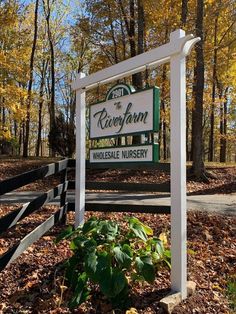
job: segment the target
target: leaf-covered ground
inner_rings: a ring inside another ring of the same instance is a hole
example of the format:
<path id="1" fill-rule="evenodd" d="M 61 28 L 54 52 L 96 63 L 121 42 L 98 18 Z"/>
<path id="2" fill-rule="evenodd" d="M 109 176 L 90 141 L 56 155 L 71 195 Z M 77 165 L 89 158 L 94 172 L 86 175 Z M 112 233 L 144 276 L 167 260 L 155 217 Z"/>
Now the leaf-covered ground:
<path id="1" fill-rule="evenodd" d="M 209 165 L 208 169 L 214 176 L 216 178 L 210 178 L 209 183 L 205 183 L 194 180 L 189 176 L 187 180 L 187 190 L 189 194 L 209 194 L 232 193 L 236 192 L 236 165 L 232 166 L 226 165 L 218 167 L 220 166 Z M 164 172 L 156 170 L 139 170 L 133 169 L 129 170 L 121 169 L 109 169 L 105 170 L 88 170 L 86 176 L 87 181 L 125 182 L 136 183 L 160 183 L 168 181 L 170 178 L 168 174 Z M 54 161 L 48 158 L 32 159 L 9 158 L 7 159 L 0 159 L 0 180 L 2 180 L 30 170 L 52 162 Z M 46 191 L 59 183 L 60 177 L 59 175 L 50 177 L 43 180 L 39 180 L 18 190 L 38 191 L 41 190 Z M 74 179 L 74 173 L 73 171 L 69 173 L 68 179 Z"/>
<path id="2" fill-rule="evenodd" d="M 65 283 L 59 266 L 70 254 L 66 240 L 57 245 L 52 242 L 64 226 L 56 226 L 33 245 L 5 270 L 0 273 L 0 313 L 105 313 L 111 313 L 111 307 L 95 289 L 92 297 L 82 306 L 72 312 L 68 309 L 67 304 L 69 294 L 68 290 L 64 290 Z M 188 217 L 188 279 L 197 282 L 197 290 L 195 294 L 183 302 L 174 310 L 174 314 L 183 313 L 231 313 L 226 295 L 227 280 L 235 273 L 236 259 L 236 217 L 229 217 L 198 212 L 189 212 Z M 159 306 L 159 300 L 170 291 L 170 274 L 166 269 L 158 272 L 154 285 L 138 284 L 132 287 L 132 307 L 136 308 L 138 313 L 163 313 Z M 50 206 L 25 219 L 14 229 L 10 230 L 2 235 L 0 241 L 0 252 L 4 252 L 7 247 L 11 246 L 56 210 L 54 206 Z M 138 218 L 153 228 L 156 235 L 164 231 L 169 235 L 170 229 L 170 220 L 168 215 L 137 214 Z M 123 214 L 96 214 L 106 218 L 123 221 Z M 0 216 L 9 211 L 8 207 L 1 208 Z M 73 214 L 69 213 L 69 223 L 73 223 Z M 87 218 L 92 214 L 86 214 Z M 115 313 L 123 313 L 119 311 Z"/>
<path id="3" fill-rule="evenodd" d="M 197 282 L 197 290 L 195 294 L 183 302 L 174 310 L 174 314 L 183 313 L 234 313 L 230 308 L 226 293 L 227 282 L 236 274 L 236 217 L 196 212 L 188 212 L 188 279 Z M 65 284 L 60 266 L 70 254 L 66 240 L 57 246 L 52 242 L 64 227 L 56 226 L 33 245 L 5 270 L 0 273 L 0 313 L 71 313 L 67 307 L 69 293 L 68 289 L 64 291 Z M 162 270 L 157 273 L 157 277 L 154 285 L 138 284 L 132 287 L 132 306 L 137 309 L 137 313 L 162 313 L 159 304 L 159 300 L 170 292 L 170 275 L 168 271 Z M 164 182 L 169 180 L 169 176 L 163 172 L 147 170 L 101 170 L 87 172 L 87 181 L 140 182 L 145 183 Z M 236 167 L 226 167 L 210 168 L 215 175 L 216 179 L 210 179 L 210 184 L 188 180 L 188 192 L 192 194 L 236 193 Z M 56 210 L 56 206 L 47 206 L 21 221 L 16 227 L 9 230 L 0 236 L 0 255 L 6 251 L 47 218 Z M 53 161 L 47 159 L 41 160 L 1 159 L 0 164 L 0 180 L 38 167 Z M 72 313 L 111 313 L 111 307 L 101 295 L 95 290 L 91 299 Z M 153 228 L 157 236 L 164 231 L 169 235 L 170 231 L 170 217 L 166 215 L 138 214 L 138 218 Z M 47 190 L 59 181 L 59 177 L 53 177 L 52 179 L 40 180 L 25 187 L 26 190 Z M 108 214 L 99 214 L 122 223 L 124 214 Z M 10 206 L 0 206 L 0 217 L 14 209 L 18 204 Z M 74 220 L 71 212 L 68 221 L 71 225 Z M 92 214 L 86 214 L 87 218 Z"/>

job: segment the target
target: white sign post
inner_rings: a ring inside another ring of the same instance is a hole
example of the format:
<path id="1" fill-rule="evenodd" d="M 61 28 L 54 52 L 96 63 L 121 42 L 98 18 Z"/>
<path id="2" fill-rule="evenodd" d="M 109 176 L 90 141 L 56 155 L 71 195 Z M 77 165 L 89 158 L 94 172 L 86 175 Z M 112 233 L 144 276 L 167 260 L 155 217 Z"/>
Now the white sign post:
<path id="1" fill-rule="evenodd" d="M 187 269 L 186 250 L 186 155 L 185 151 L 186 147 L 186 111 L 186 82 L 185 59 L 194 45 L 201 38 L 194 38 L 192 34 L 185 36 L 185 32 L 180 29 L 171 33 L 169 43 L 137 56 L 124 61 L 85 77 L 79 74 L 71 86 L 76 90 L 77 99 L 76 120 L 76 188 L 75 213 L 75 227 L 84 222 L 85 194 L 85 95 L 85 91 L 93 88 L 100 84 L 105 84 L 141 71 L 152 68 L 165 63 L 170 62 L 171 104 L 171 252 L 172 256 L 171 261 L 172 266 L 171 273 L 171 286 L 173 291 L 181 293 L 182 299 L 186 298 Z"/>
<path id="2" fill-rule="evenodd" d="M 187 262 L 186 243 L 187 239 L 186 232 L 186 78 L 185 55 L 179 53 L 178 55 L 172 56 L 170 62 L 170 72 L 171 114 L 171 127 L 170 125 L 171 133 L 171 262 L 171 280 L 172 290 L 181 292 L 182 299 L 186 298 L 187 294 L 186 288 L 187 274 Z M 176 41 L 185 35 L 185 31 L 179 30 L 170 34 L 170 41 Z"/>
<path id="3" fill-rule="evenodd" d="M 86 156 L 86 113 L 85 92 L 83 89 L 77 89 L 76 92 L 76 175 L 75 180 L 76 178 L 75 185 L 75 226 L 78 226 L 84 222 L 85 200 L 85 178 Z M 77 77 L 81 79 L 85 77 L 85 74 L 79 73 Z"/>

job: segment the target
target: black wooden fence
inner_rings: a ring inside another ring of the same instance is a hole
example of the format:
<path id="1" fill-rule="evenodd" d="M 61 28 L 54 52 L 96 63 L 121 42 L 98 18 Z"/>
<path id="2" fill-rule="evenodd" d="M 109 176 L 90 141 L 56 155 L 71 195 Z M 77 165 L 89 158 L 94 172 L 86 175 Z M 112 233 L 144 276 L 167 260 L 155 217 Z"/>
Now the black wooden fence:
<path id="1" fill-rule="evenodd" d="M 21 220 L 40 209 L 43 206 L 54 200 L 58 195 L 60 198 L 60 206 L 58 210 L 32 231 L 19 241 L 0 257 L 0 271 L 2 270 L 14 260 L 32 244 L 36 241 L 58 222 L 65 223 L 67 211 L 75 211 L 75 203 L 67 203 L 66 196 L 67 190 L 75 189 L 75 181 L 67 181 L 67 170 L 75 167 L 75 160 L 65 159 L 16 176 L 0 182 L 0 195 L 7 193 L 31 183 L 39 179 L 43 179 L 52 175 L 60 174 L 60 184 L 48 191 L 40 195 L 30 202 L 24 204 L 11 212 L 0 218 L 0 234 L 13 227 Z M 170 206 L 165 206 L 130 204 L 116 204 L 112 201 L 110 204 L 98 202 L 86 202 L 85 211 L 118 212 L 165 213 L 170 213 Z M 153 184 L 101 182 L 86 182 L 86 190 L 108 190 L 140 192 L 143 191 L 156 192 L 170 192 L 170 183 Z M 144 165 L 145 169 L 149 167 L 163 170 L 169 172 L 170 168 L 169 164 L 160 164 Z M 105 167 L 98 164 L 92 167 L 97 169 Z M 129 165 L 129 168 L 137 168 L 137 165 Z M 88 162 L 86 165 L 87 168 L 91 167 Z M 110 164 L 109 168 L 114 167 Z M 121 168 L 125 166 L 121 164 Z"/>

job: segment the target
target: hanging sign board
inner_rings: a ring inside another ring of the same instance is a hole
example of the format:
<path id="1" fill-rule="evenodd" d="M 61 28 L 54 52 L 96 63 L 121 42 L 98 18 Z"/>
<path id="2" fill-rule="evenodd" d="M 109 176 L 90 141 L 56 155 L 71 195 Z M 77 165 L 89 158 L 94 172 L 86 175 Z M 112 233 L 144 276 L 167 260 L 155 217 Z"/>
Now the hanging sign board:
<path id="1" fill-rule="evenodd" d="M 121 163 L 133 162 L 131 163 L 138 162 L 154 162 L 158 161 L 158 144 L 146 144 L 144 145 L 131 146 L 111 147 L 90 149 L 90 163 L 118 163 L 123 162 Z"/>
<path id="2" fill-rule="evenodd" d="M 156 87 L 149 88 L 129 94 L 126 89 L 114 87 L 108 92 L 105 102 L 98 103 L 90 106 L 90 139 L 97 139 L 111 137 L 115 137 L 123 135 L 129 135 L 150 132 L 159 130 L 159 89 Z"/>

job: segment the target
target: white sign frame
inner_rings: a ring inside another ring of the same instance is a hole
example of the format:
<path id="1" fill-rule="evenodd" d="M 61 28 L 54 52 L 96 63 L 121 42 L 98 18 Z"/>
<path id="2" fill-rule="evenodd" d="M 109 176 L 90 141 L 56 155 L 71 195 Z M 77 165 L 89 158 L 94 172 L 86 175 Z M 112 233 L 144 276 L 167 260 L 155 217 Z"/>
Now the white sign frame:
<path id="1" fill-rule="evenodd" d="M 85 200 L 85 161 L 86 156 L 85 119 L 85 92 L 101 84 L 105 84 L 123 77 L 170 62 L 170 73 L 171 119 L 171 262 L 172 266 L 171 273 L 171 285 L 172 291 L 181 293 L 182 300 L 187 297 L 187 260 L 186 245 L 187 241 L 186 230 L 186 58 L 195 44 L 200 38 L 196 38 L 192 35 L 185 35 L 185 30 L 178 29 L 170 34 L 170 42 L 144 53 L 111 66 L 88 76 L 81 73 L 78 74 L 76 80 L 72 83 L 72 87 L 76 92 L 76 185 L 75 208 L 75 228 L 84 222 Z"/>

